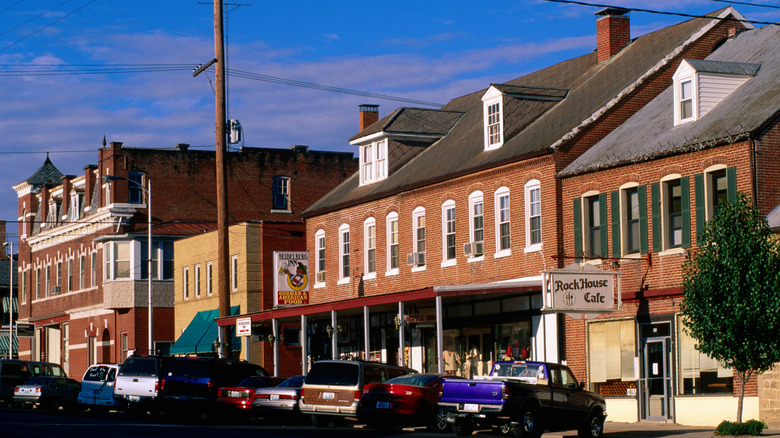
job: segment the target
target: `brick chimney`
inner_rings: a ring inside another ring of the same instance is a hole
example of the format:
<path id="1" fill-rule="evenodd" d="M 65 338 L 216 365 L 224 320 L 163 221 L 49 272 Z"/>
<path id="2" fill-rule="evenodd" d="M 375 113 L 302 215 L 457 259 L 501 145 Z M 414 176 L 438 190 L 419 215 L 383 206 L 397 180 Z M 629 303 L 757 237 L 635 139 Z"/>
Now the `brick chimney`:
<path id="1" fill-rule="evenodd" d="M 360 117 L 359 123 L 360 121 L 359 131 L 363 131 L 363 130 L 379 120 L 379 113 L 378 111 L 379 105 L 367 104 L 359 105 Z"/>
<path id="2" fill-rule="evenodd" d="M 609 7 L 600 10 L 595 13 L 597 17 L 597 56 L 598 62 L 606 61 L 614 56 L 630 42 L 630 23 L 628 15 L 629 9 L 614 7 Z"/>

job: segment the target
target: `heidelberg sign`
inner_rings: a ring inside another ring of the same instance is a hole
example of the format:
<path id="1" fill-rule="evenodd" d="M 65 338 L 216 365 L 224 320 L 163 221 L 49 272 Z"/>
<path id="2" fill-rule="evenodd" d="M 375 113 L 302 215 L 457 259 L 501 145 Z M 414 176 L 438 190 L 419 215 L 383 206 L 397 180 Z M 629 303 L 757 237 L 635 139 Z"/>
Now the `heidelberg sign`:
<path id="1" fill-rule="evenodd" d="M 547 282 L 547 289 L 550 297 L 544 309 L 563 312 L 612 312 L 615 308 L 615 291 L 614 286 L 616 273 L 609 271 L 603 271 L 591 265 L 585 265 L 581 268 L 576 263 L 565 268 L 556 270 L 545 271 Z"/>

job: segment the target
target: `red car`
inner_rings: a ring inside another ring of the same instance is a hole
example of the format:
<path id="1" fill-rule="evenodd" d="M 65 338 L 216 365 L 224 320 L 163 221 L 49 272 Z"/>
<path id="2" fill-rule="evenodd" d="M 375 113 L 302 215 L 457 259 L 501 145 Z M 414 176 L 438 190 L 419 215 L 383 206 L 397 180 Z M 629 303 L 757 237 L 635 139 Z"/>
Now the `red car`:
<path id="1" fill-rule="evenodd" d="M 252 416 L 253 406 L 257 388 L 272 387 L 280 383 L 283 379 L 275 377 L 265 376 L 250 376 L 243 380 L 236 387 L 220 387 L 217 394 L 216 403 L 217 408 L 223 410 L 229 415 L 232 413 L 241 419 L 245 419 Z"/>
<path id="2" fill-rule="evenodd" d="M 447 430 L 446 412 L 439 409 L 438 404 L 439 393 L 443 377 L 455 377 L 447 374 L 429 373 L 405 375 L 388 380 L 383 383 L 366 385 L 360 400 L 358 411 L 358 418 L 370 427 L 375 428 L 389 428 L 395 425 L 400 426 L 427 426 L 430 431 L 443 432 Z"/>

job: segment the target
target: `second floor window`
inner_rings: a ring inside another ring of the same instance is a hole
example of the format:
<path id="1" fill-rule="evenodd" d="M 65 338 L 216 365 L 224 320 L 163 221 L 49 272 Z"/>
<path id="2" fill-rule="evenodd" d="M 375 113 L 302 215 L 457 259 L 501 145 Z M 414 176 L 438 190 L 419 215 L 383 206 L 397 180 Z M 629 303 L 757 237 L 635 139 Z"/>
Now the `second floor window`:
<path id="1" fill-rule="evenodd" d="M 399 241 L 398 218 L 396 213 L 393 213 L 387 216 L 387 232 L 388 254 L 388 267 L 387 265 L 388 272 L 396 272 L 399 268 Z"/>
<path id="2" fill-rule="evenodd" d="M 182 280 L 183 290 L 183 299 L 185 300 L 189 299 L 189 267 L 184 267 L 183 270 L 182 274 L 183 274 Z"/>
<path id="3" fill-rule="evenodd" d="M 206 276 L 206 280 L 207 296 L 212 296 L 213 292 L 213 265 L 212 261 L 207 263 Z"/>
<path id="4" fill-rule="evenodd" d="M 448 201 L 443 205 L 443 223 L 444 245 L 444 260 L 447 261 L 455 260 L 456 256 L 456 249 L 455 206 L 454 202 Z"/>
<path id="5" fill-rule="evenodd" d="M 624 190 L 624 222 L 625 229 L 624 233 L 625 243 L 624 250 L 626 254 L 640 253 L 640 199 L 638 187 L 635 187 Z"/>
<path id="6" fill-rule="evenodd" d="M 315 235 L 315 259 L 316 275 L 315 282 L 320 283 L 324 283 L 326 280 L 325 247 L 325 235 L 324 230 L 319 230 Z"/>
<path id="7" fill-rule="evenodd" d="M 350 238 L 349 227 L 341 226 L 339 234 L 339 240 L 340 272 L 340 280 L 349 281 L 350 277 Z"/>
<path id="8" fill-rule="evenodd" d="M 413 259 L 411 264 L 417 267 L 422 267 L 426 265 L 426 218 L 424 209 L 416 209 L 413 215 L 413 229 L 414 237 L 413 246 L 415 255 L 413 255 Z"/>
<path id="9" fill-rule="evenodd" d="M 274 176 L 272 183 L 272 208 L 276 210 L 290 210 L 289 193 L 289 186 L 290 180 L 288 177 L 280 176 Z"/>
<path id="10" fill-rule="evenodd" d="M 509 188 L 503 187 L 497 191 L 495 196 L 496 214 L 496 252 L 507 251 L 511 249 L 510 226 Z"/>
<path id="11" fill-rule="evenodd" d="M 585 248 L 589 257 L 601 257 L 605 256 L 605 244 L 603 240 L 606 229 L 602 228 L 606 225 L 606 203 L 601 195 L 594 195 L 584 199 L 585 214 L 584 216 L 585 222 L 584 226 L 585 234 Z"/>
<path id="12" fill-rule="evenodd" d="M 234 291 L 238 290 L 238 256 L 234 255 L 231 259 L 231 289 Z"/>
<path id="13" fill-rule="evenodd" d="M 542 244 L 541 221 L 541 208 L 540 185 L 538 180 L 532 180 L 527 183 L 525 187 L 525 215 L 526 237 L 526 247 L 531 248 L 535 248 Z"/>
<path id="14" fill-rule="evenodd" d="M 198 263 L 194 268 L 194 294 L 197 299 L 201 296 L 201 289 L 200 282 L 201 278 L 200 273 L 200 266 Z"/>
<path id="15" fill-rule="evenodd" d="M 470 222 L 470 231 L 471 257 L 479 257 L 484 255 L 484 208 L 482 192 L 476 192 L 469 196 Z"/>
<path id="16" fill-rule="evenodd" d="M 128 182 L 128 203 L 143 203 L 143 173 L 139 172 L 129 172 L 128 177 L 132 182 Z"/>
<path id="17" fill-rule="evenodd" d="M 665 183 L 665 219 L 666 229 L 665 237 L 667 248 L 676 248 L 682 246 L 683 218 L 682 211 L 682 188 L 679 180 L 676 180 Z"/>
<path id="18" fill-rule="evenodd" d="M 375 221 L 372 219 L 367 220 L 364 228 L 364 232 L 365 262 L 365 274 L 372 274 L 376 273 L 376 228 Z"/>

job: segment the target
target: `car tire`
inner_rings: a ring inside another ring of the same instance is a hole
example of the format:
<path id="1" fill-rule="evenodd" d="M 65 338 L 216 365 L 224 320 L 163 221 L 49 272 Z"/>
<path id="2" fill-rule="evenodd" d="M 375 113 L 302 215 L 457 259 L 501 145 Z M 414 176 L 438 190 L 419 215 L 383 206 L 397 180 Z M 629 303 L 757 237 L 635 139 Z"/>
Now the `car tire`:
<path id="1" fill-rule="evenodd" d="M 452 426 L 452 430 L 456 436 L 464 437 L 465 436 L 469 436 L 474 432 L 475 428 L 474 424 L 468 421 L 459 419 L 455 421 L 455 422 Z"/>
<path id="2" fill-rule="evenodd" d="M 592 411 L 588 416 L 587 421 L 578 432 L 578 436 L 581 438 L 602 438 L 604 431 L 604 416 L 600 410 Z"/>
<path id="3" fill-rule="evenodd" d="M 494 428 L 494 432 L 496 435 L 505 436 L 510 435 L 512 432 L 512 428 L 511 424 L 507 423 L 502 423 Z"/>
<path id="4" fill-rule="evenodd" d="M 518 419 L 518 425 L 511 428 L 512 435 L 516 438 L 540 438 L 543 432 L 543 427 L 540 421 L 539 409 L 534 406 L 526 406 L 521 409 L 521 413 Z"/>
<path id="5" fill-rule="evenodd" d="M 429 431 L 433 432 L 442 433 L 446 432 L 450 429 L 450 425 L 447 421 L 447 411 L 440 408 L 436 410 L 436 414 L 432 422 L 427 427 Z"/>

